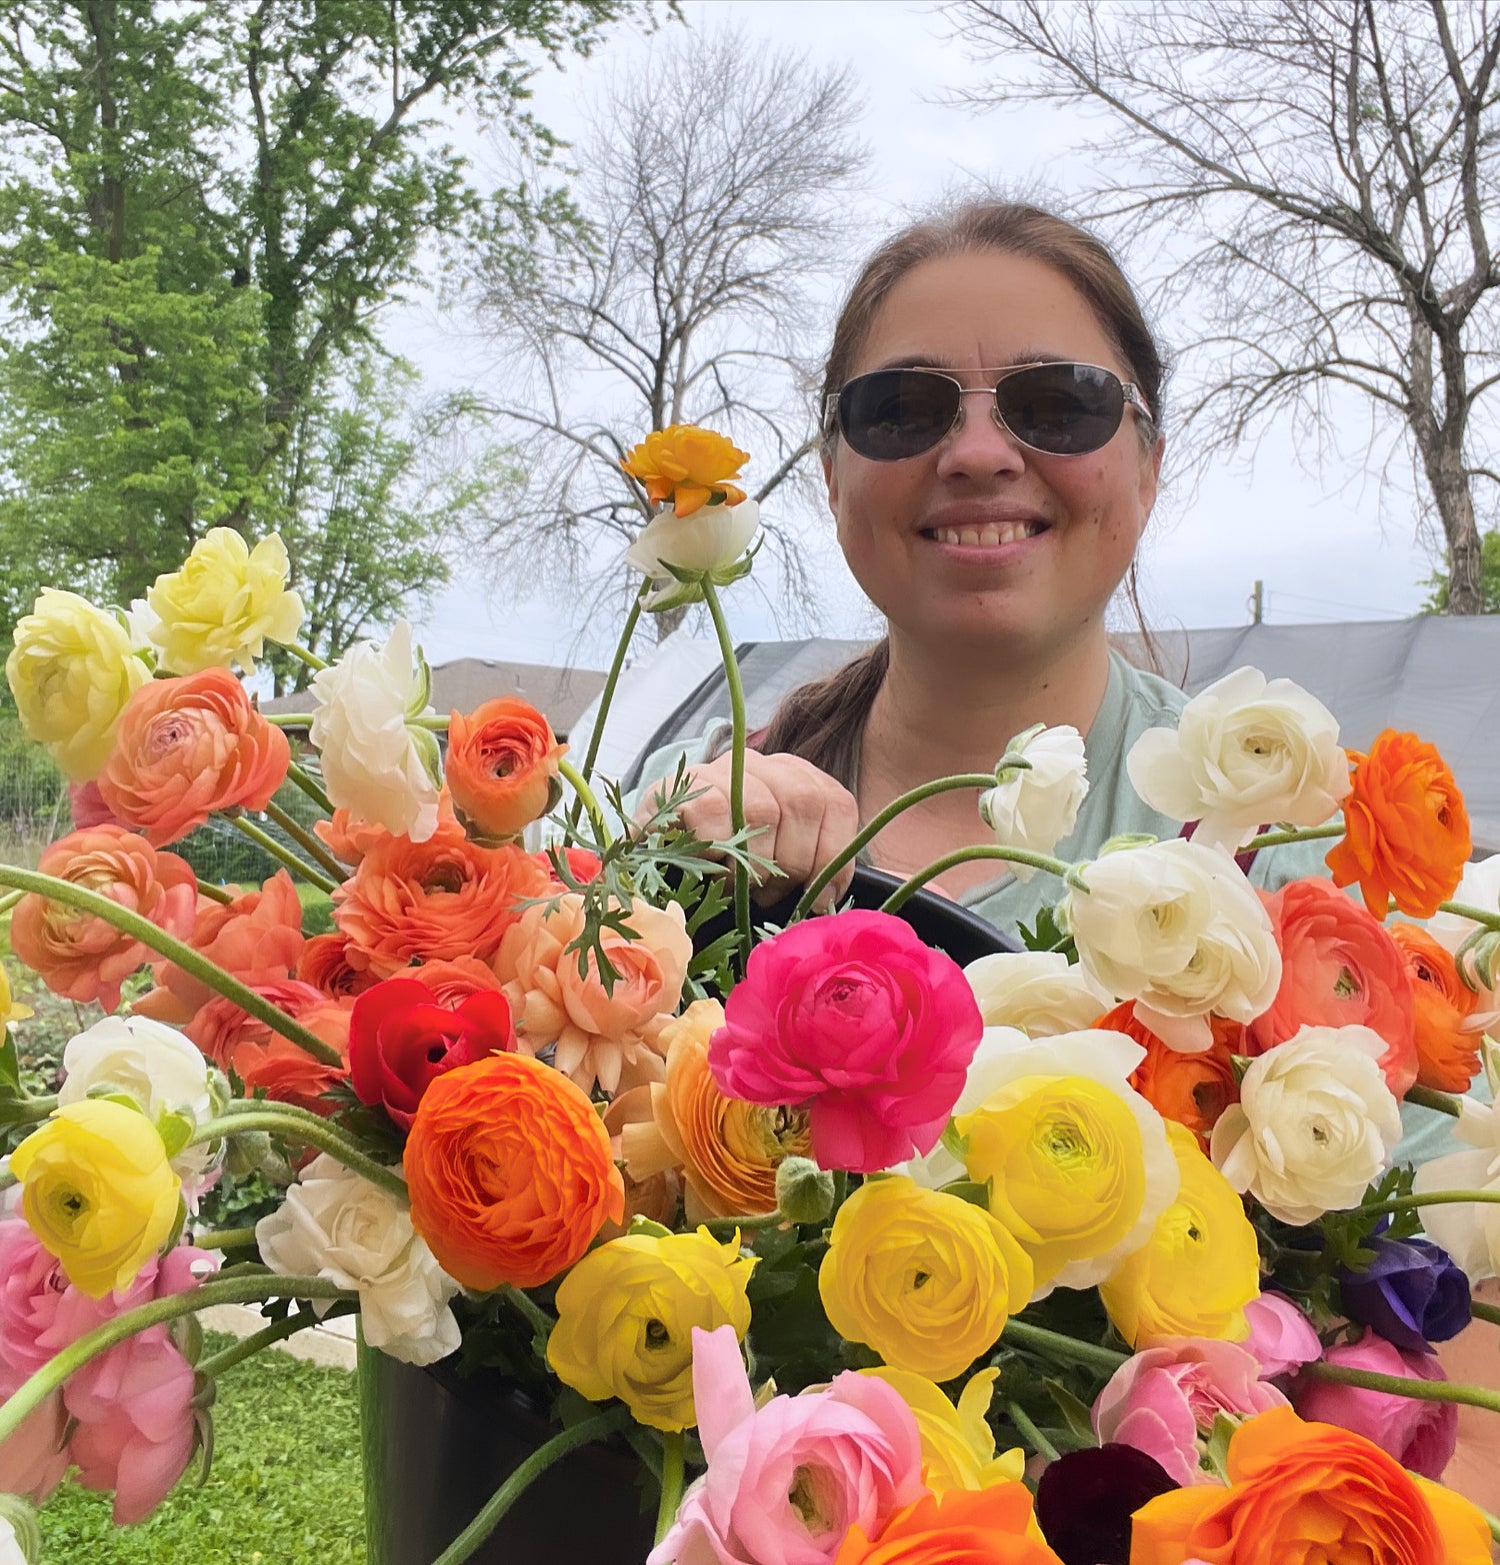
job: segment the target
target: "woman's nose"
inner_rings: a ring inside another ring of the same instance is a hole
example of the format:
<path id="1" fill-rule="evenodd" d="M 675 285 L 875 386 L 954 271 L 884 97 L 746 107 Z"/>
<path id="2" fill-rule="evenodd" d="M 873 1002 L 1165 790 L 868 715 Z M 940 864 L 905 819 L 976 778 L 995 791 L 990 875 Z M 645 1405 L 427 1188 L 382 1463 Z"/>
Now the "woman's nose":
<path id="1" fill-rule="evenodd" d="M 958 420 L 940 445 L 938 456 L 938 472 L 940 477 L 981 479 L 1001 474 L 1014 474 L 1023 471 L 1026 465 L 1024 450 L 998 421 L 993 389 L 988 388 L 965 388 Z"/>

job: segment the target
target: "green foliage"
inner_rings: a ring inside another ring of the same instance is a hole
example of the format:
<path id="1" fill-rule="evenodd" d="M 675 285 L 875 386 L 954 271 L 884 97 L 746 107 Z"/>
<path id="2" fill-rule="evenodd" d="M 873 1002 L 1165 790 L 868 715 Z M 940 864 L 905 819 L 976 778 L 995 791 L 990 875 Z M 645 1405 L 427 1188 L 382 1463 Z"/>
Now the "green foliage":
<path id="1" fill-rule="evenodd" d="M 1483 614 L 1500 614 L 1500 528 L 1482 533 L 1481 569 L 1483 592 Z M 1421 609 L 1422 613 L 1446 613 L 1448 608 L 1449 588 L 1449 574 L 1445 571 L 1436 571 L 1428 579 L 1427 584 L 1431 590 Z"/>

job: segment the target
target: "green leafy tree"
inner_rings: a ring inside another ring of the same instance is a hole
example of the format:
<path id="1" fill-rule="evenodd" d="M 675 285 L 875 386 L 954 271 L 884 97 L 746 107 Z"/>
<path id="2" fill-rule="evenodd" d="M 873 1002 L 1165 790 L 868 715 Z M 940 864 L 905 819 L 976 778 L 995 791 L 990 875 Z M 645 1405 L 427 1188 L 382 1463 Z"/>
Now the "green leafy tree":
<path id="1" fill-rule="evenodd" d="M 1481 612 L 1485 614 L 1500 614 L 1500 530 L 1491 530 L 1482 534 L 1482 548 L 1481 563 L 1483 596 Z M 1449 575 L 1439 570 L 1427 579 L 1432 590 L 1422 609 L 1426 613 L 1449 613 Z"/>

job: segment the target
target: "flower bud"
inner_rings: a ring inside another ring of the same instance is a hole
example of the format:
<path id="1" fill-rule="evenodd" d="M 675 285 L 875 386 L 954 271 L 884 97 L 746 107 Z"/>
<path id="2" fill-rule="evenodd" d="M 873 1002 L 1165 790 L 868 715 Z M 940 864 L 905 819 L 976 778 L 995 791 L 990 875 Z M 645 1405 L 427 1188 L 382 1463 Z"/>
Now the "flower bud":
<path id="1" fill-rule="evenodd" d="M 250 1131 L 236 1134 L 228 1138 L 225 1168 L 227 1176 L 232 1180 L 246 1179 L 260 1168 L 271 1152 L 270 1135 L 262 1131 Z"/>
<path id="2" fill-rule="evenodd" d="M 787 1221 L 798 1223 L 821 1222 L 829 1216 L 833 1205 L 834 1183 L 832 1174 L 822 1170 L 810 1159 L 793 1156 L 783 1160 L 776 1169 L 775 1187 L 778 1210 Z"/>

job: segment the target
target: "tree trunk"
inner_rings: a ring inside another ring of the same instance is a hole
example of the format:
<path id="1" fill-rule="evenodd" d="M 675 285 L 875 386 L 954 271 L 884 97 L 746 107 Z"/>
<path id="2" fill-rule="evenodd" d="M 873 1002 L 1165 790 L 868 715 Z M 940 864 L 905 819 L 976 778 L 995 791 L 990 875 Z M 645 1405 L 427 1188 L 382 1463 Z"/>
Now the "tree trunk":
<path id="1" fill-rule="evenodd" d="M 654 622 L 656 643 L 659 645 L 680 627 L 687 616 L 688 606 L 684 605 L 660 611 L 652 616 Z"/>

